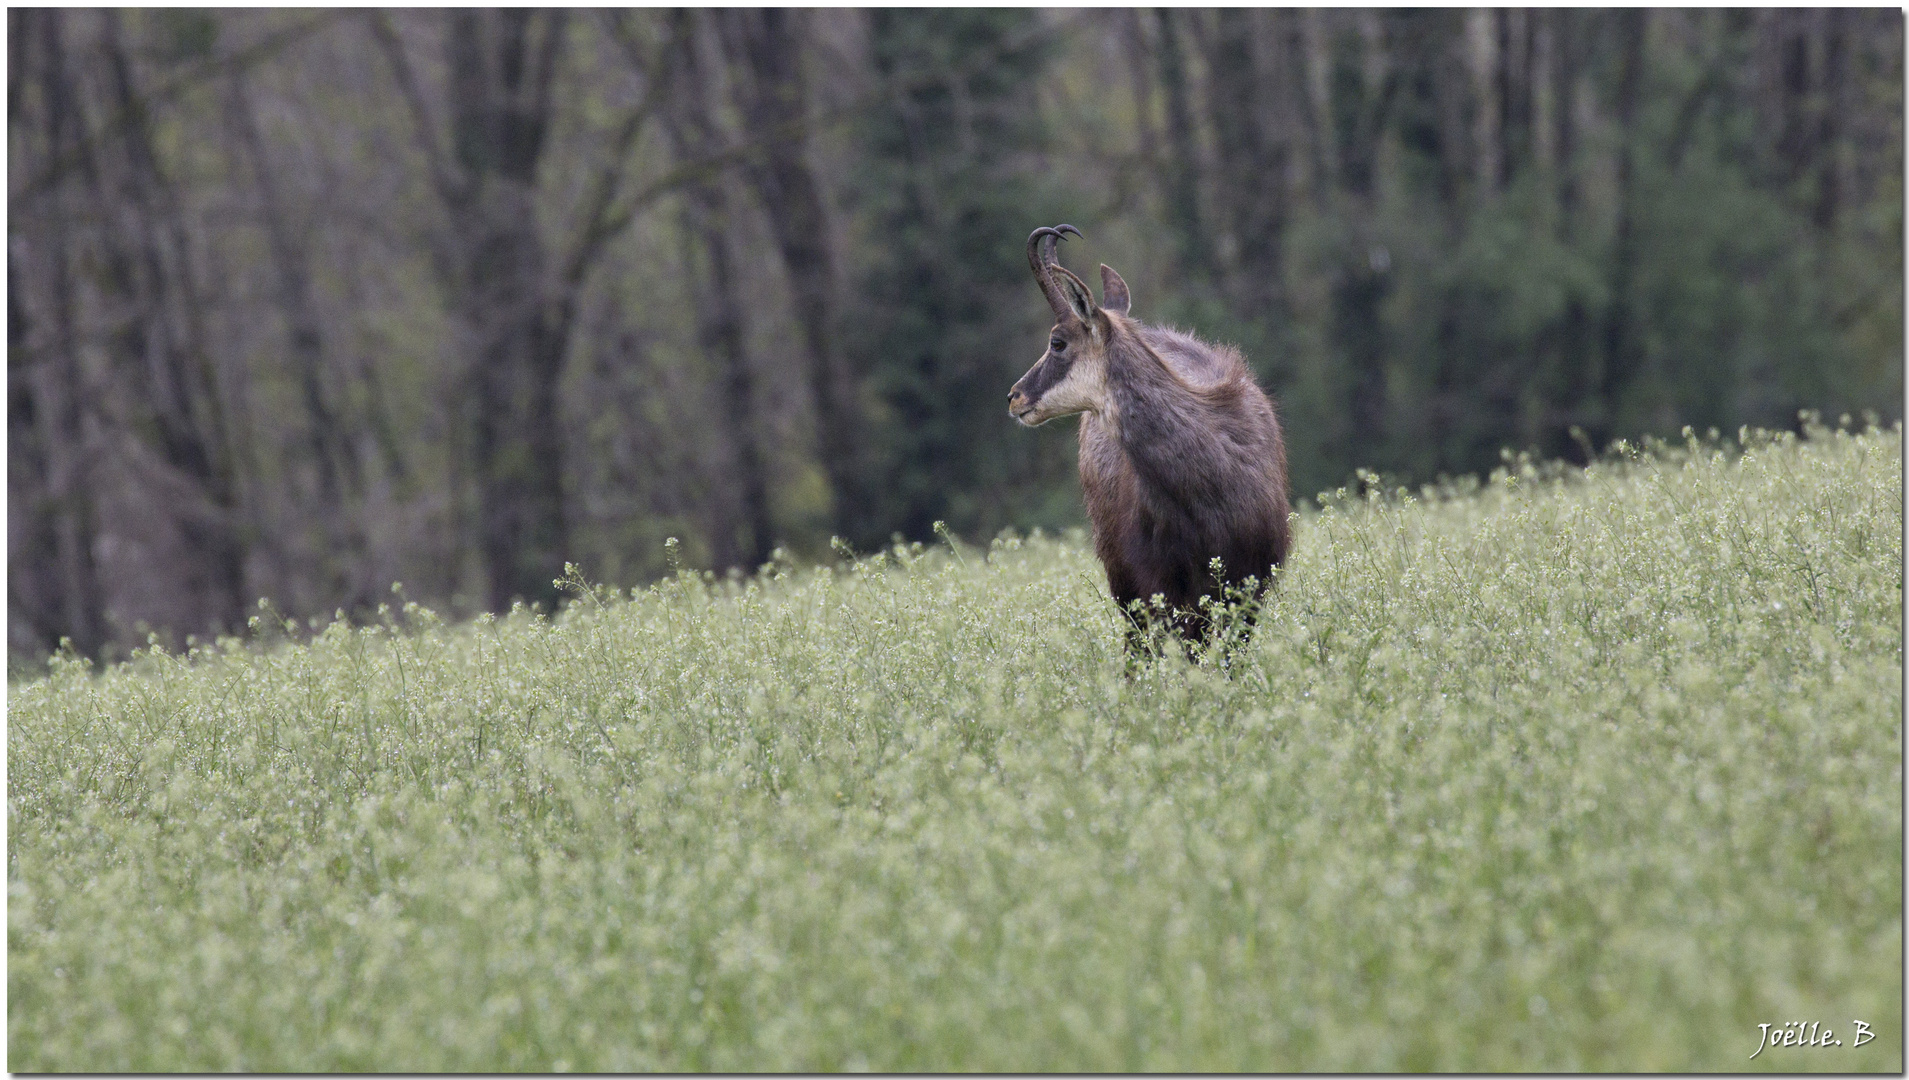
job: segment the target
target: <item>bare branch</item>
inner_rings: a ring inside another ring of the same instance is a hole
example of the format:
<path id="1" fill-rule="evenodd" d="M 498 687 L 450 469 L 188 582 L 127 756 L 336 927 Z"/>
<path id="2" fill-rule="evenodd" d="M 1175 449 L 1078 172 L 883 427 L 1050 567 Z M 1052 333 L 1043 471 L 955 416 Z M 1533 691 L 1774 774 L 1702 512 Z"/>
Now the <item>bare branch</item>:
<path id="1" fill-rule="evenodd" d="M 561 8 L 551 13 L 543 38 L 526 81 L 532 88 L 531 115 L 548 116 L 552 89 L 560 55 L 560 46 L 567 27 L 568 12 Z"/>
<path id="2" fill-rule="evenodd" d="M 683 185 L 698 182 L 739 163 L 759 157 L 776 143 L 796 140 L 853 120 L 871 105 L 889 95 L 905 93 L 963 77 L 1041 39 L 1064 34 L 1083 16 L 1071 15 L 1051 22 L 1037 21 L 1031 30 L 1001 43 L 994 51 L 971 59 L 968 64 L 903 80 L 887 80 L 866 94 L 831 111 L 814 121 L 801 117 L 770 129 L 761 137 L 742 141 L 709 154 L 679 163 L 626 198 L 620 206 L 604 210 L 597 218 L 597 227 L 587 233 L 591 248 L 577 271 L 579 281 L 595 251 L 626 228 L 645 210 Z M 650 71 L 653 63 L 621 20 L 612 20 L 612 36 L 639 70 Z"/>
<path id="3" fill-rule="evenodd" d="M 626 225 L 627 221 L 614 224 L 610 211 L 623 177 L 629 153 L 644 125 L 656 112 L 662 102 L 667 80 L 659 75 L 669 58 L 669 42 L 667 38 L 651 50 L 639 68 L 651 75 L 642 98 L 625 116 L 611 142 L 611 149 L 593 177 L 583 200 L 582 222 L 568 256 L 563 262 L 562 283 L 571 290 L 579 285 L 605 244 Z M 610 20 L 613 34 L 635 56 L 639 49 L 628 31 L 625 12 L 619 12 Z"/>
<path id="4" fill-rule="evenodd" d="M 332 10 L 319 13 L 300 22 L 272 33 L 253 45 L 199 62 L 167 82 L 136 97 L 129 106 L 114 114 L 94 133 L 79 141 L 65 153 L 55 157 L 43 170 L 10 196 L 10 201 L 29 199 L 55 186 L 102 142 L 122 136 L 149 115 L 155 106 L 169 102 L 196 86 L 225 74 L 244 71 L 273 58 L 280 52 L 304 37 L 321 29 L 343 14 L 343 10 Z"/>
<path id="5" fill-rule="evenodd" d="M 401 93 L 413 115 L 416 137 L 426 157 L 434 184 L 445 203 L 457 203 L 467 196 L 470 182 L 448 160 L 437 138 L 437 125 L 421 92 L 404 46 L 385 11 L 370 8 L 361 14 L 365 24 L 386 55 Z"/>

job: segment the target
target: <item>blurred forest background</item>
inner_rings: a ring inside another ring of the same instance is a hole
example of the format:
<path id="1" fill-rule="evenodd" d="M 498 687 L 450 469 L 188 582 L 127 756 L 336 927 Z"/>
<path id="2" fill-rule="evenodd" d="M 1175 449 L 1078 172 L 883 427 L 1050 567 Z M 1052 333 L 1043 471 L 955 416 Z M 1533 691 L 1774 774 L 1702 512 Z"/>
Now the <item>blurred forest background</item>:
<path id="1" fill-rule="evenodd" d="M 1577 459 L 1619 437 L 1738 425 L 1793 426 L 1798 408 L 1900 417 L 1903 388 L 1903 16 L 1898 10 L 1262 10 L 134 11 L 9 9 L 9 657 L 40 656 L 66 638 L 82 653 L 112 655 L 146 636 L 240 630 L 262 595 L 287 616 L 369 613 L 402 580 L 408 596 L 455 615 L 553 600 L 566 559 L 598 582 L 637 585 L 667 570 L 667 536 L 687 566 L 754 569 L 781 546 L 795 559 L 830 559 L 832 535 L 862 551 L 947 524 L 962 538 L 1082 523 L 1071 422 L 1021 431 L 1005 412 L 1007 388 L 1041 352 L 1050 317 L 1023 260 L 1028 231 L 1065 220 L 1086 233 L 1061 253 L 1074 268 L 1112 263 L 1133 287 L 1136 315 L 1241 346 L 1282 405 L 1296 497 L 1345 484 L 1362 467 L 1401 483 L 1491 469 L 1506 446 Z"/>

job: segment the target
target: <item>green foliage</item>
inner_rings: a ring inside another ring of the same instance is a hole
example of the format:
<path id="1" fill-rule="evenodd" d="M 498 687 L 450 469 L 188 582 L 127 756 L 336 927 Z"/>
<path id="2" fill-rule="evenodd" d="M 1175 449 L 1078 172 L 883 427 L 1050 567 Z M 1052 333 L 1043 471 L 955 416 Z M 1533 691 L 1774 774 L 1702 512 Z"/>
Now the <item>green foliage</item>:
<path id="1" fill-rule="evenodd" d="M 1298 522 L 1295 555 L 1251 645 L 1224 658 L 1169 659 L 1124 678 L 1120 621 L 1079 538 L 897 547 L 844 571 L 775 569 L 747 582 L 681 574 L 627 598 L 568 579 L 577 600 L 552 621 L 523 612 L 451 627 L 412 603 L 364 629 L 337 624 L 308 641 L 149 652 L 101 671 L 67 655 L 9 693 L 9 1067 L 15 1071 L 628 1070 L 1901 1070 L 1902 445 L 1900 428 L 1628 448 L 1580 473 L 1514 460 L 1487 480 L 1388 496 L 1338 493 Z M 1819 1019 L 1844 1046 L 1755 1051 L 1760 1023 Z M 1855 1050 L 1852 1017 L 1878 1036 Z"/>

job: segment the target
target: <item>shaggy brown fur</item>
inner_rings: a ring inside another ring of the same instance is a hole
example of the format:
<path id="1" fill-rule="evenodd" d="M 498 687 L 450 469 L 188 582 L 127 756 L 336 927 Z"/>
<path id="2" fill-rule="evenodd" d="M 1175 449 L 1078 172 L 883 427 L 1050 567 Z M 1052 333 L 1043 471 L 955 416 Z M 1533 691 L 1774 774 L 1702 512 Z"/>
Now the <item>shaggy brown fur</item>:
<path id="1" fill-rule="evenodd" d="M 1284 445 L 1273 403 L 1257 384 L 1237 351 L 1175 330 L 1149 326 L 1127 316 L 1128 289 L 1111 267 L 1101 266 L 1105 305 L 1096 305 L 1085 284 L 1051 259 L 1053 241 L 1070 228 L 1036 230 L 1029 243 L 1030 263 L 1059 320 L 1051 333 L 1049 350 L 1012 389 L 1009 411 L 1030 427 L 1068 413 L 1081 412 L 1079 470 L 1097 552 L 1106 570 L 1111 593 L 1124 610 L 1131 601 L 1163 596 L 1176 630 L 1189 639 L 1203 639 L 1211 630 L 1199 600 L 1254 577 L 1262 594 L 1287 555 L 1290 540 Z M 1218 557 L 1224 576 L 1216 581 L 1209 564 Z"/>

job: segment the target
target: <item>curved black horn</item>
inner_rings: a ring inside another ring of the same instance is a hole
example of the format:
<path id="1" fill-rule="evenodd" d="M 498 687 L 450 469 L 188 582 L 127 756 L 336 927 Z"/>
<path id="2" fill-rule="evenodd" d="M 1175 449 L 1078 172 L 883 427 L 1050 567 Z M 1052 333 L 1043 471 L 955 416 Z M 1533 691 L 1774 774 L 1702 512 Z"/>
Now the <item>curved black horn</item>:
<path id="1" fill-rule="evenodd" d="M 1027 254 L 1030 267 L 1057 317 L 1064 321 L 1072 317 L 1072 312 L 1048 268 L 1055 260 L 1055 249 L 1067 233 L 1084 238 L 1078 229 L 1071 225 L 1063 224 L 1057 227 L 1040 227 L 1031 233 L 1027 242 Z"/>

